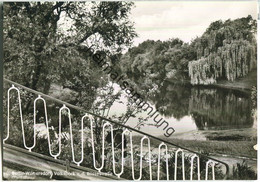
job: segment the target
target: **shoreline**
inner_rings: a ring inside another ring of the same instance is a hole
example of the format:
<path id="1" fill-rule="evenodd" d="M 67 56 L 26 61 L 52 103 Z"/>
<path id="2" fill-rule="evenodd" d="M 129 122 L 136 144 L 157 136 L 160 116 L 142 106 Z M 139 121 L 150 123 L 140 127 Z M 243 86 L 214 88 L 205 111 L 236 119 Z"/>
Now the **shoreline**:
<path id="1" fill-rule="evenodd" d="M 233 89 L 234 90 L 244 91 L 248 92 L 249 90 L 251 93 L 252 87 L 257 86 L 257 70 L 252 70 L 248 75 L 242 78 L 239 78 L 233 81 L 234 82 L 226 81 L 221 81 L 218 83 L 212 85 L 221 88 Z"/>
<path id="2" fill-rule="evenodd" d="M 191 86 L 192 87 L 196 87 L 221 88 L 235 90 L 250 93 L 252 89 L 252 87 L 257 86 L 257 69 L 253 70 L 246 76 L 241 78 L 237 78 L 236 80 L 232 81 L 223 80 L 218 82 L 218 83 L 207 85 L 194 85 L 190 84 L 190 80 L 186 80 L 181 82 L 177 82 L 169 80 L 165 80 L 168 82 L 172 84 L 181 84 L 185 85 L 187 84 Z"/>

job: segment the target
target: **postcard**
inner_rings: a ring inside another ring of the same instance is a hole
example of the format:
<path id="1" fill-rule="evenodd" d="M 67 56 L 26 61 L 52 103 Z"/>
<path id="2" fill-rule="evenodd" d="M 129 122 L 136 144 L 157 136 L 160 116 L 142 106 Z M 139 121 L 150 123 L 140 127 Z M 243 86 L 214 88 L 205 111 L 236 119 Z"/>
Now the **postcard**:
<path id="1" fill-rule="evenodd" d="M 45 1 L 1 2 L 1 12 L 2 72 L 3 77 L 2 98 L 2 117 L 1 121 L 2 135 L 2 157 L 1 162 L 2 180 L 134 180 L 257 180 L 257 35 L 258 1 L 221 0 L 213 1 L 207 0 L 181 1 Z"/>

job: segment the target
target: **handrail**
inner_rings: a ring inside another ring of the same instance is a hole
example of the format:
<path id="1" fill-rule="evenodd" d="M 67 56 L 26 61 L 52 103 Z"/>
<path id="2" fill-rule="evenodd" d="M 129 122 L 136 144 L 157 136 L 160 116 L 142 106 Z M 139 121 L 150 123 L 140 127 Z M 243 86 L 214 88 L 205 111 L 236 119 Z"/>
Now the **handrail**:
<path id="1" fill-rule="evenodd" d="M 12 81 L 5 78 L 4 77 L 4 81 L 16 86 L 33 93 L 45 98 L 49 99 L 56 102 L 64 105 L 67 107 L 72 108 L 77 110 L 82 111 L 87 114 L 97 117 L 101 119 L 122 127 L 127 128 L 128 130 L 136 132 L 150 138 L 152 138 L 156 140 L 175 147 L 180 148 L 177 150 L 176 154 L 180 151 L 179 149 L 181 149 L 192 153 L 195 154 L 200 157 L 204 157 L 213 161 L 220 163 L 224 165 L 226 169 L 226 173 L 224 179 L 226 179 L 229 173 L 229 168 L 228 164 L 224 162 L 205 155 L 189 149 L 178 145 L 160 138 L 158 138 L 154 136 L 147 133 L 143 132 L 131 127 L 117 122 L 112 120 L 98 115 L 94 113 L 88 111 L 80 107 L 76 106 L 73 105 L 50 96 L 34 90 L 17 83 Z M 7 128 L 9 131 L 9 124 L 8 122 Z M 184 174 L 183 172 L 183 178 L 185 178 Z M 26 147 L 28 146 L 24 147 L 30 150 L 30 149 Z M 5 141 L 8 137 L 3 140 Z M 113 133 L 112 131 L 111 135 Z M 83 144 L 82 147 L 83 149 Z"/>

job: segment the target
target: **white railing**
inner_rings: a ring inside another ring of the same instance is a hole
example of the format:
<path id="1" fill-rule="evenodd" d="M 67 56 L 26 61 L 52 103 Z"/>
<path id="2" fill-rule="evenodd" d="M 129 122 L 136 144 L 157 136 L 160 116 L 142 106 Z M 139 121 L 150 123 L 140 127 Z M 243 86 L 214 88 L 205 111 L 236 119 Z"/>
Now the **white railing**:
<path id="1" fill-rule="evenodd" d="M 19 89 L 13 85 L 8 89 L 7 94 L 7 134 L 3 141 L 5 143 L 8 139 L 10 135 L 10 92 L 14 89 L 17 93 L 21 125 L 22 129 L 23 143 L 25 148 L 31 152 L 36 145 L 36 127 L 37 101 L 41 100 L 43 102 L 47 136 L 49 152 L 50 156 L 56 159 L 60 156 L 62 148 L 61 147 L 61 134 L 62 116 L 64 112 L 67 112 L 69 123 L 70 139 L 72 156 L 72 160 L 78 167 L 84 160 L 84 131 L 83 133 L 84 125 L 84 121 L 88 119 L 90 121 L 91 131 L 91 143 L 93 159 L 93 166 L 96 170 L 100 172 L 104 167 L 105 147 L 105 128 L 108 127 L 110 128 L 111 136 L 111 148 L 112 156 L 113 172 L 119 179 L 124 172 L 125 162 L 124 152 L 125 150 L 125 139 L 126 135 L 129 135 L 130 141 L 130 146 L 132 174 L 132 179 L 136 181 L 141 180 L 143 176 L 142 172 L 144 167 L 143 164 L 144 152 L 143 150 L 144 140 L 147 140 L 148 145 L 148 160 L 150 181 L 153 179 L 152 172 L 150 139 L 147 135 L 149 134 L 144 135 L 141 139 L 140 150 L 139 172 L 139 176 L 137 179 L 135 173 L 134 155 L 133 146 L 132 131 L 144 134 L 144 133 L 130 127 L 119 124 L 118 125 L 122 126 L 126 128 L 122 133 L 121 142 L 122 146 L 121 151 L 121 169 L 118 173 L 116 171 L 115 152 L 113 130 L 113 125 L 110 123 L 118 124 L 113 121 L 109 120 L 105 118 L 99 117 L 102 119 L 107 120 L 102 129 L 102 149 L 101 166 L 97 167 L 96 161 L 95 150 L 95 145 L 93 129 L 94 118 L 95 114 L 87 112 L 85 114 L 81 119 L 81 159 L 78 161 L 75 160 L 75 157 L 73 133 L 70 108 L 66 105 L 71 105 L 62 101 L 58 101 L 64 105 L 59 109 L 59 122 L 58 145 L 58 152 L 54 155 L 51 146 L 48 121 L 48 115 L 46 103 L 45 99 L 42 97 L 45 96 L 51 98 L 51 97 L 17 84 L 15 84 L 34 93 L 39 95 L 34 101 L 33 120 L 33 145 L 29 146 L 26 144 L 24 127 L 23 122 L 23 118 L 21 98 Z M 181 148 L 177 147 L 179 148 L 175 151 L 174 174 L 174 180 L 177 180 L 178 158 L 178 154 L 181 153 L 182 169 L 182 179 L 185 180 L 184 150 L 188 152 L 193 154 L 190 161 L 191 165 L 190 170 L 190 181 L 193 177 L 194 159 L 197 158 L 197 177 L 199 181 L 201 175 L 200 166 L 200 159 L 199 154 L 190 150 Z M 176 145 L 150 135 L 149 136 L 163 142 L 158 146 L 157 180 L 160 180 L 161 166 L 161 152 L 163 146 L 165 149 L 166 179 L 169 180 L 169 164 L 168 147 L 167 143 L 176 147 Z M 223 162 L 207 157 L 205 157 L 210 159 L 206 163 L 206 167 L 205 180 L 208 180 L 209 165 L 212 169 L 212 179 L 215 180 L 215 163 L 223 163 L 226 167 L 226 172 L 228 172 L 228 166 Z M 57 99 L 52 98 L 55 102 Z M 8 82 L 15 83 L 10 81 Z"/>

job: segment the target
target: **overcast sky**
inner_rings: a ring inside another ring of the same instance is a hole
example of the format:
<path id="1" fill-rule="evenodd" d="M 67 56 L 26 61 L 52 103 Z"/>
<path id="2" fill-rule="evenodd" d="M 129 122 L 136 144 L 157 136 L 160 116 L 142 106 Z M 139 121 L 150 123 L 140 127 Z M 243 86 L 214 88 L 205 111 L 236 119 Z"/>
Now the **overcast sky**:
<path id="1" fill-rule="evenodd" d="M 250 14 L 253 18 L 257 19 L 257 1 L 197 1 L 193 2 L 189 1 L 154 1 L 150 2 L 146 1 L 140 2 L 135 2 L 136 7 L 132 9 L 132 13 L 131 18 L 136 23 L 135 27 L 139 37 L 134 40 L 134 45 L 137 45 L 142 42 L 148 39 L 153 40 L 166 40 L 170 38 L 179 38 L 186 42 L 188 42 L 197 36 L 201 36 L 211 22 L 218 20 L 234 19 L 247 16 Z"/>

